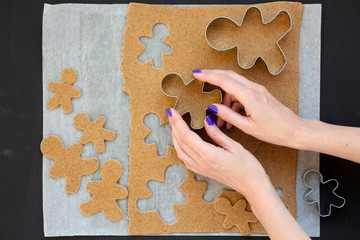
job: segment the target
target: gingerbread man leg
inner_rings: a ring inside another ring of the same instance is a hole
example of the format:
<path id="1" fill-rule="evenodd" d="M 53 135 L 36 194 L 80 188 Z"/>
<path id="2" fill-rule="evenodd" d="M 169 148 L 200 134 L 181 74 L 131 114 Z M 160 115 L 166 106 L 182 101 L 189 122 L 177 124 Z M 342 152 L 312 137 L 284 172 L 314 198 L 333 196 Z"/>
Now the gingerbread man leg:
<path id="1" fill-rule="evenodd" d="M 82 214 L 87 215 L 91 215 L 101 210 L 101 208 L 99 208 L 98 202 L 96 200 L 92 199 L 89 200 L 80 204 L 80 207 L 79 207 Z"/>
<path id="2" fill-rule="evenodd" d="M 123 214 L 122 210 L 119 207 L 116 202 L 115 200 L 113 203 L 109 204 L 109 206 L 107 208 L 103 209 L 103 212 L 107 218 L 108 217 L 110 220 L 115 221 L 116 221 L 122 218 Z"/>

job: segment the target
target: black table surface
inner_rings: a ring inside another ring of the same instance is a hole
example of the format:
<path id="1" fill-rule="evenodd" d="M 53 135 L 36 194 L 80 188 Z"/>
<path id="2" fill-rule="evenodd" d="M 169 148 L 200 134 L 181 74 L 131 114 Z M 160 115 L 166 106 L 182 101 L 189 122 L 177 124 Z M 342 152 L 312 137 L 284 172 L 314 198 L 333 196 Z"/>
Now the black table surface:
<path id="1" fill-rule="evenodd" d="M 1 175 L 0 212 L 0 239 L 44 239 L 43 230 L 42 201 L 42 155 L 39 149 L 39 145 L 42 137 L 42 14 L 44 1 L 39 0 L 8 0 L 0 2 L 0 166 Z M 356 1 L 339 1 L 326 0 L 322 1 L 301 1 L 305 3 L 322 3 L 321 98 L 321 110 L 320 117 L 322 121 L 335 124 L 360 127 L 360 79 L 358 75 L 360 51 L 360 20 L 359 16 L 360 4 Z M 325 179 L 334 178 L 338 179 L 340 186 L 337 192 L 348 201 L 342 209 L 334 209 L 330 217 L 321 219 L 321 239 L 360 239 L 360 165 L 338 158 L 322 154 L 320 158 L 320 169 Z M 266 1 L 230 1 L 212 0 L 184 1 L 180 0 L 166 1 L 149 1 L 141 2 L 161 4 L 239 4 L 260 3 Z M 75 3 L 126 3 L 126 1 L 91 0 L 85 1 L 69 1 Z M 115 237 L 78 237 L 82 239 L 112 239 Z M 131 237 L 135 239 L 157 239 L 160 237 Z M 191 237 L 161 237 L 168 239 L 187 239 Z M 65 3 L 68 1 L 48 1 L 46 3 Z M 238 239 L 238 237 L 216 237 L 224 239 Z M 211 239 L 215 237 L 201 237 L 205 239 Z"/>

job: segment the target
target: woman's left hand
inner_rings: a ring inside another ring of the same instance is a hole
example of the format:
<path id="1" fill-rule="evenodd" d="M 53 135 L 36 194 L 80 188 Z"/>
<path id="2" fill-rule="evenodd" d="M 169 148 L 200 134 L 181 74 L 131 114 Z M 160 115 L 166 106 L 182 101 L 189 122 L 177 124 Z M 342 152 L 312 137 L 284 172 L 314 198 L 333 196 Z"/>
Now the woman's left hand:
<path id="1" fill-rule="evenodd" d="M 260 186 L 269 186 L 270 181 L 262 166 L 256 158 L 240 144 L 227 136 L 215 125 L 211 117 L 208 115 L 204 121 L 206 131 L 209 136 L 218 146 L 209 143 L 202 140 L 197 134 L 190 130 L 188 126 L 177 111 L 173 109 L 166 109 L 172 129 L 172 135 L 174 146 L 178 154 L 178 158 L 182 160 L 187 168 L 197 173 L 214 179 L 238 191 L 246 197 L 251 198 L 256 189 L 258 192 Z"/>

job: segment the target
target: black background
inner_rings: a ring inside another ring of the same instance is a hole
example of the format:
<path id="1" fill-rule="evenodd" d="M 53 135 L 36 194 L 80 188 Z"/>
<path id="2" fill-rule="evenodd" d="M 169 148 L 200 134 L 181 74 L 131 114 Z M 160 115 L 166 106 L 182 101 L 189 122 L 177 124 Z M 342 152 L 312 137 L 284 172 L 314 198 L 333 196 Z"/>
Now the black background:
<path id="1" fill-rule="evenodd" d="M 42 203 L 42 157 L 39 148 L 42 135 L 42 21 L 43 1 L 37 0 L 8 0 L 0 2 L 0 160 L 1 181 L 0 198 L 0 239 L 44 239 L 43 230 Z M 301 1 L 305 3 L 322 3 L 322 34 L 321 87 L 321 120 L 329 123 L 360 127 L 360 80 L 358 75 L 360 51 L 360 22 L 359 14 L 360 6 L 358 1 L 325 1 Z M 341 209 L 335 209 L 330 217 L 321 219 L 321 239 L 360 239 L 360 165 L 337 158 L 321 154 L 321 171 L 325 179 L 337 178 L 340 183 L 338 194 L 346 198 L 347 204 Z M 216 1 L 212 0 L 198 1 L 175 1 L 142 1 L 147 3 L 202 4 L 222 4 L 259 3 L 265 1 Z M 74 3 L 126 3 L 126 1 L 70 1 Z M 109 239 L 112 237 L 81 237 L 81 239 Z M 131 237 L 135 239 L 158 239 L 158 237 Z M 65 3 L 68 1 L 47 1 L 47 3 Z M 184 239 L 190 237 L 162 237 L 174 239 Z M 229 237 L 226 239 L 238 239 L 238 237 Z M 212 239 L 212 237 L 203 237 L 203 239 Z"/>

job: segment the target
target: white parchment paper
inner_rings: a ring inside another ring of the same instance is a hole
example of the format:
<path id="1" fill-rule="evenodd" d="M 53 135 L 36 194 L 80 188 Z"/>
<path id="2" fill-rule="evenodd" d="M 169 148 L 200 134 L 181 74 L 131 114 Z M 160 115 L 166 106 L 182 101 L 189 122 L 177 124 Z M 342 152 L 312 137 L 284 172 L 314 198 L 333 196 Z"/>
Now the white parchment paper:
<path id="1" fill-rule="evenodd" d="M 66 147 L 78 141 L 82 132 L 74 127 L 72 121 L 74 116 L 80 112 L 88 113 L 92 121 L 102 114 L 106 119 L 105 128 L 116 131 L 117 136 L 114 141 L 106 142 L 106 151 L 100 155 L 96 153 L 91 143 L 84 145 L 83 158 L 97 156 L 100 164 L 109 159 L 116 159 L 123 165 L 123 174 L 118 183 L 127 187 L 128 169 L 128 157 L 127 152 L 129 141 L 130 121 L 129 98 L 128 94 L 122 91 L 123 83 L 120 66 L 123 33 L 126 19 L 128 4 L 104 5 L 82 4 L 63 4 L 53 5 L 45 4 L 43 19 L 43 136 L 56 135 L 60 137 Z M 127 206 L 127 199 L 117 201 L 125 215 L 120 221 L 114 222 L 109 220 L 101 212 L 87 217 L 82 215 L 78 208 L 80 203 L 91 198 L 91 194 L 86 191 L 85 186 L 88 181 L 101 179 L 99 168 L 95 173 L 82 177 L 79 191 L 74 194 L 67 194 L 64 190 L 65 177 L 54 179 L 48 175 L 54 160 L 43 157 L 43 196 L 44 230 L 45 236 L 100 235 L 128 235 Z M 299 60 L 299 115 L 306 118 L 319 119 L 320 95 L 320 49 L 321 5 L 315 4 L 308 5 L 304 4 L 304 8 L 300 35 Z M 315 207 L 306 205 L 303 199 L 306 189 L 301 179 L 304 172 L 308 169 L 319 169 L 319 154 L 310 152 L 299 151 L 297 165 L 296 195 L 297 203 L 297 219 L 301 225 L 310 236 L 320 236 L 320 224 L 318 215 Z M 52 93 L 46 86 L 49 81 L 59 81 L 59 74 L 64 67 L 72 67 L 78 72 L 78 79 L 73 85 L 82 90 L 82 97 L 72 100 L 73 112 L 65 115 L 59 107 L 52 110 L 46 107 L 46 101 L 51 97 Z M 212 180 L 205 196 L 210 201 L 216 197 L 219 191 L 224 186 Z M 156 131 L 160 134 L 151 138 L 163 144 L 171 144 L 170 139 L 165 136 L 166 131 Z M 191 233 L 191 235 L 241 235 L 238 233 Z M 152 205 L 160 202 L 161 194 L 155 194 Z M 160 216 L 164 218 L 174 218 L 167 215 L 166 211 L 161 211 Z M 184 171 L 172 171 L 173 173 L 184 174 Z M 157 118 L 146 120 L 151 124 Z M 166 195 L 173 194 L 162 189 Z M 173 179 L 183 178 L 185 176 L 177 176 Z M 183 232 L 175 235 L 189 235 Z M 152 208 L 145 205 L 143 209 Z M 181 5 L 188 7 L 193 5 Z"/>

